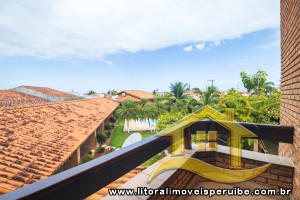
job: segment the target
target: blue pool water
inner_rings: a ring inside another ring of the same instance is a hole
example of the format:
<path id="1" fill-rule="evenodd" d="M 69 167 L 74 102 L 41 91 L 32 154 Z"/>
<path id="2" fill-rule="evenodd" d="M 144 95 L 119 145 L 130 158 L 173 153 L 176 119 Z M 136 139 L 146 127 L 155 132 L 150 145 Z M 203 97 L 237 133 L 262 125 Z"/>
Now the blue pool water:
<path id="1" fill-rule="evenodd" d="M 138 122 L 142 125 L 148 125 L 148 123 L 149 125 L 148 120 L 143 120 Z M 150 120 L 150 125 L 156 125 L 156 120 Z"/>

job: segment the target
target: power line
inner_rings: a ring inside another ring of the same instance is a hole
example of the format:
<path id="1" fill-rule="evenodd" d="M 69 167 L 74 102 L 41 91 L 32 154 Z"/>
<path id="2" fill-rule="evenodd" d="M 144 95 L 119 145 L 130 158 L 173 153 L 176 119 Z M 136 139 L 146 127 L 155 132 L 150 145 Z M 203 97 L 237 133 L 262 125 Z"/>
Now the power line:
<path id="1" fill-rule="evenodd" d="M 212 85 L 213 88 L 213 82 L 216 80 L 212 79 L 211 80 L 207 80 L 207 81 L 211 81 Z"/>

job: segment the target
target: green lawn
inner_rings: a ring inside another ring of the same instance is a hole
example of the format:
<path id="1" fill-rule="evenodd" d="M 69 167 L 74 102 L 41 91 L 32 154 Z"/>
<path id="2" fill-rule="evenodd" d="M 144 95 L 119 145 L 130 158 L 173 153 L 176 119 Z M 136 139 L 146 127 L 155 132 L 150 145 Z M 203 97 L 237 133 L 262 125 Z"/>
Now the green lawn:
<path id="1" fill-rule="evenodd" d="M 121 148 L 124 142 L 132 133 L 123 132 L 124 122 L 124 120 L 118 120 L 118 122 L 115 129 L 113 134 L 112 137 L 111 142 L 110 140 L 109 146 L 118 147 L 116 148 Z M 152 133 L 144 132 L 140 132 L 142 136 L 142 139 L 146 139 L 145 138 L 155 135 Z"/>
<path id="2" fill-rule="evenodd" d="M 112 146 L 117 148 L 121 148 L 123 144 L 127 137 L 129 137 L 132 133 L 123 132 L 124 122 L 124 120 L 118 120 L 116 127 L 112 136 L 112 138 L 109 144 L 109 146 Z M 161 153 L 161 155 L 157 155 L 149 159 L 149 160 L 142 164 L 144 166 L 148 166 L 154 163 L 165 156 L 164 153 Z M 152 133 L 144 132 L 140 132 L 142 136 L 142 139 L 155 135 Z"/>

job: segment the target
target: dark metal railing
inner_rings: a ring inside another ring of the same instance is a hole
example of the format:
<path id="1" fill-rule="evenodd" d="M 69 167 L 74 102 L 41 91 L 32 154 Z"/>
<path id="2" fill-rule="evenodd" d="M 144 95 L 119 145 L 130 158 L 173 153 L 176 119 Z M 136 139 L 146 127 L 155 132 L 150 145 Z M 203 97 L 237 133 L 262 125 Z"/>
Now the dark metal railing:
<path id="1" fill-rule="evenodd" d="M 291 144 L 293 143 L 294 129 L 294 128 L 290 126 L 286 126 L 266 124 L 253 123 L 239 122 L 231 122 L 233 123 L 237 123 L 244 127 L 252 132 L 257 135 L 257 139 L 262 140 L 266 140 L 274 142 L 290 143 Z M 229 131 L 223 126 L 211 120 L 204 120 L 196 122 L 187 128 L 185 130 L 185 148 L 187 149 L 191 149 L 192 144 L 191 139 L 191 134 L 196 134 L 196 131 L 200 130 L 211 131 L 217 131 L 219 135 L 229 135 Z"/>
<path id="2" fill-rule="evenodd" d="M 160 152 L 171 145 L 171 137 L 166 137 L 152 136 L 141 141 L 86 163 L 70 169 L 14 191 L 0 196 L 0 200 L 21 199 L 28 199 L 32 200 L 37 199 L 53 199 L 57 200 L 62 199 L 70 199 L 74 200 L 79 199 L 83 199 L 91 195 L 120 177 Z M 275 125 L 255 124 L 244 123 L 240 122 L 239 124 L 250 130 L 257 135 L 259 139 L 288 143 L 293 143 L 293 127 L 279 126 Z M 185 129 L 185 147 L 188 149 L 191 145 L 191 134 L 195 134 L 197 130 L 217 130 L 219 134 L 228 134 L 228 130 L 213 121 L 207 120 L 197 122 Z"/>

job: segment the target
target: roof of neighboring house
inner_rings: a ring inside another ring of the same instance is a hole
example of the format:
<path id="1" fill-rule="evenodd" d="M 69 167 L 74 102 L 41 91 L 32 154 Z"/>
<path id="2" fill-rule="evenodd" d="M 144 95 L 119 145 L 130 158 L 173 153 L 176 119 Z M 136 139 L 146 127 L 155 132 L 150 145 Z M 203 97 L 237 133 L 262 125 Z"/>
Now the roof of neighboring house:
<path id="1" fill-rule="evenodd" d="M 117 107 L 120 104 L 107 98 L 94 98 L 96 99 L 82 100 L 27 107 L 0 110 L 0 193 L 6 193 L 28 184 L 32 183 L 45 178 L 53 174 L 70 156 L 88 137 Z"/>
<path id="2" fill-rule="evenodd" d="M 198 94 L 193 90 L 188 90 L 184 92 L 186 95 L 191 95 Z"/>
<path id="3" fill-rule="evenodd" d="M 140 101 L 142 99 L 138 98 L 128 95 L 125 96 L 119 95 L 117 99 L 120 103 L 121 102 L 125 100 L 129 100 L 128 99 L 133 101 L 136 102 Z"/>
<path id="4" fill-rule="evenodd" d="M 63 98 L 67 98 L 74 97 L 74 95 L 60 91 L 50 88 L 46 87 L 42 87 L 28 86 L 18 86 L 21 87 L 29 89 L 36 91 L 52 96 Z"/>
<path id="5" fill-rule="evenodd" d="M 154 95 L 144 91 L 140 90 L 124 90 L 118 93 L 119 95 L 123 93 L 125 93 L 139 99 L 153 99 L 154 97 Z"/>
<path id="6" fill-rule="evenodd" d="M 26 106 L 35 105 L 39 105 L 49 103 L 51 103 L 51 101 L 41 98 L 19 92 L 12 90 L 0 90 L 0 109 L 4 109 L 11 108 Z"/>
<path id="7" fill-rule="evenodd" d="M 242 92 L 238 92 L 241 94 L 250 94 L 250 92 L 240 91 Z"/>

